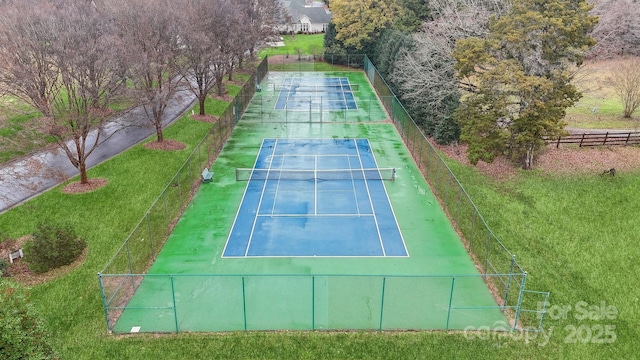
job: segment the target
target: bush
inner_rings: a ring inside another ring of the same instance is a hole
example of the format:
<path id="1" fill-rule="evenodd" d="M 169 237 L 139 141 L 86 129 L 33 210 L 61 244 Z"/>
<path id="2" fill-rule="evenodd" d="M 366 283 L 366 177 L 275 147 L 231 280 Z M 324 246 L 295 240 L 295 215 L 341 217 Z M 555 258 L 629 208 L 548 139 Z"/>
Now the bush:
<path id="1" fill-rule="evenodd" d="M 3 258 L 4 259 L 0 259 L 0 277 L 4 276 L 3 275 L 7 276 L 8 275 L 7 271 L 9 264 L 9 262 Z"/>
<path id="2" fill-rule="evenodd" d="M 71 226 L 67 224 L 40 224 L 33 235 L 33 239 L 26 244 L 25 249 L 25 260 L 28 264 L 30 269 L 37 273 L 43 273 L 49 270 L 72 263 L 82 252 L 86 248 L 86 243 L 83 239 L 79 238 Z"/>
<path id="3" fill-rule="evenodd" d="M 16 284 L 5 279 L 0 279 L 0 358 L 9 360 L 12 359 L 52 359 L 57 357 L 50 344 L 50 335 L 43 326 L 41 320 L 38 316 L 33 306 L 29 301 L 27 292 L 21 287 Z"/>

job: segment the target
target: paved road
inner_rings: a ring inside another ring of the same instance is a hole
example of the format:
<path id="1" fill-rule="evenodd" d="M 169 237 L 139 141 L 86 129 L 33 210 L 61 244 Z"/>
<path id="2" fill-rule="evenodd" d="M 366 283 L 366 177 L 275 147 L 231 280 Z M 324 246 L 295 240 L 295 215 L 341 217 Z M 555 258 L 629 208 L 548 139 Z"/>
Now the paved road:
<path id="1" fill-rule="evenodd" d="M 0 213 L 45 191 L 78 174 L 78 170 L 73 166 L 63 151 L 58 146 L 37 152 L 15 161 L 0 166 Z M 87 159 L 87 166 L 92 167 L 116 155 L 156 133 L 142 108 L 137 108 L 109 122 L 101 131 L 101 143 Z M 195 103 L 196 99 L 194 95 L 188 91 L 182 91 L 171 101 L 165 112 L 163 120 L 164 127 L 171 124 L 181 116 Z M 93 140 L 98 133 L 96 129 L 88 137 Z M 86 143 L 92 143 L 89 139 Z"/>

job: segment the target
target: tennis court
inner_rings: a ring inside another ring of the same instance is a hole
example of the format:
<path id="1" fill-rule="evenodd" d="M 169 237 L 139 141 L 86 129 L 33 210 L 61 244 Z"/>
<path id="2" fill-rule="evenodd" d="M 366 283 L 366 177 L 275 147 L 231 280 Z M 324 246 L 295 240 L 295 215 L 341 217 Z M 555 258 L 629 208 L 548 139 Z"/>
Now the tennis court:
<path id="1" fill-rule="evenodd" d="M 393 180 L 395 170 L 378 168 L 367 139 L 264 139 L 254 167 L 250 169 L 237 169 L 236 174 L 237 179 L 243 171 L 249 180 L 222 257 L 275 256 L 407 256 L 406 249 L 383 183 L 384 179 Z"/>
<path id="2" fill-rule="evenodd" d="M 352 91 L 359 89 L 358 85 L 351 85 L 347 77 L 319 77 L 313 78 L 298 76 L 289 76 L 284 79 L 282 85 L 278 87 L 279 93 L 275 106 L 275 110 L 288 110 L 306 111 L 310 108 L 322 111 L 323 107 L 328 110 L 357 110 L 357 105 Z"/>
<path id="3" fill-rule="evenodd" d="M 195 331 L 352 329 L 463 329 L 468 326 L 492 326 L 506 320 L 393 125 L 382 121 L 347 123 L 258 123 L 242 118 L 212 167 L 215 174 L 212 182 L 201 186 L 146 274 L 114 276 L 113 281 L 129 282 L 136 291 L 124 307 L 111 309 L 120 313 L 112 328 L 116 333 Z M 357 83 L 365 91 L 371 91 L 367 80 Z M 331 72 L 328 77 L 342 77 Z"/>
<path id="4" fill-rule="evenodd" d="M 260 85 L 260 91 L 253 96 L 251 103 L 242 118 L 243 122 L 277 123 L 306 122 L 312 123 L 343 122 L 381 122 L 388 119 L 384 109 L 373 89 L 369 84 L 364 73 L 358 71 L 344 72 L 306 73 L 270 72 Z"/>

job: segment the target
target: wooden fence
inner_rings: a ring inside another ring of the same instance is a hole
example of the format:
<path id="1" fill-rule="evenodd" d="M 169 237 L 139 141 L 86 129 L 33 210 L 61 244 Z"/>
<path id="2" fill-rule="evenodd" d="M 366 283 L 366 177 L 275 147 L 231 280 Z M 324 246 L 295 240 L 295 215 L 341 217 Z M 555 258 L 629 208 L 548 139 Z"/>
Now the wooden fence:
<path id="1" fill-rule="evenodd" d="M 551 145 L 555 144 L 557 148 L 562 144 L 578 144 L 579 147 L 598 146 L 603 146 L 607 145 L 612 146 L 617 146 L 636 145 L 640 144 L 640 132 L 606 132 L 602 133 L 590 133 L 572 134 L 554 139 L 546 139 L 547 143 Z"/>

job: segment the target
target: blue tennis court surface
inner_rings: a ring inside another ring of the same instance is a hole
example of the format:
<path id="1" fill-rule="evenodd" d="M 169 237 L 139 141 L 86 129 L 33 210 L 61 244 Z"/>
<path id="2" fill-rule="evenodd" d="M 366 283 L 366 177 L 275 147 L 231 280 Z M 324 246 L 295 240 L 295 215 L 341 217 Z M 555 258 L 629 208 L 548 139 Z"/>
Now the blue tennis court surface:
<path id="1" fill-rule="evenodd" d="M 383 182 L 390 175 L 384 175 L 377 165 L 367 139 L 264 139 L 253 169 L 247 169 L 247 186 L 224 250 L 223 257 L 301 256 L 408 256 L 407 251 Z"/>
<path id="2" fill-rule="evenodd" d="M 321 110 L 357 110 L 357 105 L 353 93 L 353 89 L 347 77 L 312 78 L 287 77 L 279 87 L 279 91 L 278 98 L 275 105 L 275 110 L 291 110 L 296 111 Z"/>

